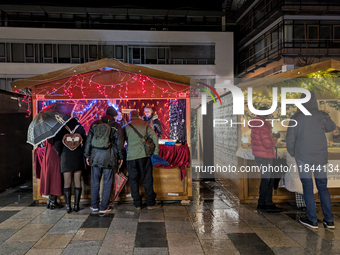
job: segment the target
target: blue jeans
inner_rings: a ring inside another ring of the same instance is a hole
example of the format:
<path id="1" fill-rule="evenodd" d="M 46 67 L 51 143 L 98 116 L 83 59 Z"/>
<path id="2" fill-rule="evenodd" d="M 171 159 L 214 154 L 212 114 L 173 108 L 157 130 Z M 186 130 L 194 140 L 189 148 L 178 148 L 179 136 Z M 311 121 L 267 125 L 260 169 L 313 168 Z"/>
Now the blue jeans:
<path id="1" fill-rule="evenodd" d="M 305 167 L 306 163 L 298 159 L 295 159 L 297 164 L 297 171 L 299 171 L 299 175 L 303 186 L 303 195 L 307 209 L 306 212 L 308 219 L 313 222 L 317 222 L 316 208 L 313 189 L 313 180 L 312 171 L 314 174 L 315 181 L 318 191 L 321 202 L 321 206 L 324 217 L 324 220 L 329 222 L 333 221 L 334 217 L 332 213 L 332 208 L 330 196 L 327 186 L 327 170 L 326 165 L 318 165 L 308 164 L 307 163 L 308 167 L 305 172 Z M 312 168 L 316 169 L 314 171 L 308 170 Z M 317 170 L 319 166 L 320 171 Z"/>
<path id="2" fill-rule="evenodd" d="M 98 208 L 98 209 L 103 211 L 107 209 L 109 205 L 110 198 L 112 185 L 113 181 L 113 170 L 111 169 L 106 169 L 98 167 L 92 167 L 91 172 L 91 206 L 94 208 Z M 100 183 L 102 176 L 103 174 L 103 183 L 102 196 L 102 200 L 99 208 L 100 197 L 99 195 L 100 187 Z"/>
<path id="3" fill-rule="evenodd" d="M 273 191 L 274 182 L 274 178 L 272 178 L 272 174 L 270 171 L 262 172 L 262 167 L 261 170 L 261 181 L 259 190 L 259 194 L 258 205 L 267 205 L 265 206 L 273 205 L 272 195 Z M 269 158 L 255 157 L 255 160 L 259 167 L 262 166 L 272 166 L 273 164 L 273 159 Z"/>

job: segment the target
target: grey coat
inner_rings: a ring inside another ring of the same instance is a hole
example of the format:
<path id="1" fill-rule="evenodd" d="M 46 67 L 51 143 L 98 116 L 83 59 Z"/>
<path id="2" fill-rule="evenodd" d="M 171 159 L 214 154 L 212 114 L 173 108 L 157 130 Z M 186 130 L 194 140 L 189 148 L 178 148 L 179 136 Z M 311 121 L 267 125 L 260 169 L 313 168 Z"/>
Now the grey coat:
<path id="1" fill-rule="evenodd" d="M 317 100 L 315 94 L 311 91 L 311 98 L 308 102 L 303 104 L 305 107 L 312 115 L 305 115 L 299 110 L 290 118 L 297 121 L 298 124 L 294 127 L 290 127 L 287 129 L 286 142 L 287 150 L 291 156 L 307 164 L 319 164 L 324 165 L 328 163 L 328 146 L 325 133 L 333 131 L 336 127 L 335 123 L 333 122 L 328 114 L 319 110 Z M 290 122 L 289 126 L 295 125 L 295 122 L 291 121 Z"/>

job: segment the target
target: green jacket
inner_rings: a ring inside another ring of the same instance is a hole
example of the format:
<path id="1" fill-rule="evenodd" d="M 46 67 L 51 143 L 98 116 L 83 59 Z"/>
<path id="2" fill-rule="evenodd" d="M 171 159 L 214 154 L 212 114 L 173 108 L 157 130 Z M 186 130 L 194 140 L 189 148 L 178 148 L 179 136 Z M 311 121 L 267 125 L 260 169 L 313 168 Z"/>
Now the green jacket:
<path id="1" fill-rule="evenodd" d="M 142 120 L 138 118 L 132 118 L 129 123 L 123 126 L 123 130 L 125 139 L 127 142 L 127 161 L 132 160 L 138 159 L 146 157 L 144 146 L 144 144 L 140 137 L 137 134 L 128 124 L 132 124 L 138 131 L 142 136 L 147 137 L 145 136 L 151 137 L 154 142 L 155 146 L 155 150 L 154 154 L 158 156 L 159 149 L 158 142 L 158 138 L 156 134 L 148 123 L 148 122 Z"/>

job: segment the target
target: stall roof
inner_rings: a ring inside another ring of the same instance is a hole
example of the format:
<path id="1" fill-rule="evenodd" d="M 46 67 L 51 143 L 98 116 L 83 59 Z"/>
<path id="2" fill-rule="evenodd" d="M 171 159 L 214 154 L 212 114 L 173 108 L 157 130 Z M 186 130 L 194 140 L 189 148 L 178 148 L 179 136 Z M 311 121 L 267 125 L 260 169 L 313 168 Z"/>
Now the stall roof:
<path id="1" fill-rule="evenodd" d="M 81 99 L 120 98 L 130 99 L 137 98 L 184 98 L 189 96 L 190 90 L 190 84 L 198 81 L 188 77 L 131 64 L 126 63 L 113 59 L 109 59 L 105 58 L 100 60 L 77 65 L 51 72 L 20 80 L 16 80 L 11 83 L 13 91 L 28 88 L 30 88 L 34 97 L 41 96 L 46 100 L 61 99 Z"/>
<path id="2" fill-rule="evenodd" d="M 236 85 L 243 90 L 245 90 L 249 87 L 256 88 L 264 86 L 273 85 L 279 82 L 285 81 L 291 79 L 302 77 L 315 72 L 320 71 L 325 71 L 329 72 L 336 71 L 340 71 L 340 61 L 331 59 L 332 60 L 328 60 L 295 69 L 284 72 L 263 78 L 255 79 L 248 79 L 251 81 L 244 82 Z"/>
<path id="3" fill-rule="evenodd" d="M 100 60 L 90 62 L 74 66 L 47 73 L 24 79 L 16 80 L 11 83 L 11 86 L 13 90 L 28 88 L 63 79 L 78 74 L 88 73 L 94 71 L 104 69 L 111 69 L 123 71 L 131 73 L 140 74 L 146 76 L 184 85 L 190 86 L 190 77 L 183 76 L 158 70 L 132 64 L 125 63 L 114 59 L 105 58 Z"/>

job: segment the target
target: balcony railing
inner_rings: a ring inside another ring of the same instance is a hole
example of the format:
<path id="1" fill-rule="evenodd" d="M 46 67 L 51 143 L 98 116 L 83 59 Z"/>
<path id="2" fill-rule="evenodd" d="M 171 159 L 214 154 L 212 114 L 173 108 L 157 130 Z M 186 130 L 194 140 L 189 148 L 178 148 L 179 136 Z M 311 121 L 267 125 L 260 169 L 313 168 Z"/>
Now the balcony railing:
<path id="1" fill-rule="evenodd" d="M 340 40 L 326 39 L 316 39 L 314 40 L 308 39 L 308 41 L 304 40 L 296 39 L 286 39 L 284 40 L 280 39 L 260 50 L 251 55 L 237 64 L 237 73 L 239 74 L 245 71 L 252 70 L 264 66 L 280 57 L 287 56 L 308 56 L 306 55 L 315 56 L 340 56 Z"/>

